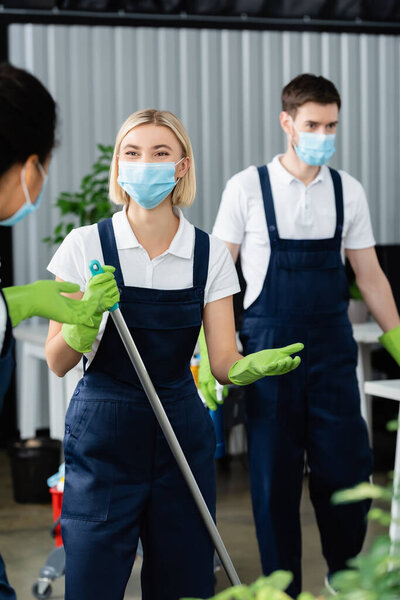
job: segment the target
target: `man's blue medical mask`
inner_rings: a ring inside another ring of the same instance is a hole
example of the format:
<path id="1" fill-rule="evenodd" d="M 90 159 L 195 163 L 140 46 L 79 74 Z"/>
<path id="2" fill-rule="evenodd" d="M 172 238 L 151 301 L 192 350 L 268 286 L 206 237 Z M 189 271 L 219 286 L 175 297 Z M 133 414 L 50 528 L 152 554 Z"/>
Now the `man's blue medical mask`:
<path id="1" fill-rule="evenodd" d="M 293 127 L 295 128 L 298 134 L 298 145 L 296 146 L 292 140 L 293 147 L 297 155 L 302 161 L 311 166 L 321 166 L 327 163 L 335 152 L 335 134 L 322 134 L 298 131 L 294 124 L 293 119 L 291 119 Z"/>
<path id="2" fill-rule="evenodd" d="M 123 161 L 119 161 L 119 171 L 117 181 L 120 186 L 124 189 L 132 199 L 145 209 L 151 209 L 159 205 L 170 193 L 174 188 L 177 182 L 175 179 L 175 167 L 186 157 L 184 157 L 175 164 L 174 162 L 150 163 Z"/>
<path id="3" fill-rule="evenodd" d="M 37 210 L 40 204 L 44 191 L 47 180 L 47 175 L 44 169 L 40 163 L 38 163 L 38 167 L 43 178 L 43 182 L 41 190 L 37 198 L 35 203 L 32 203 L 28 189 L 25 180 L 25 174 L 26 166 L 25 164 L 21 172 L 21 184 L 24 192 L 25 198 L 25 203 L 10 217 L 4 220 L 0 220 L 0 226 L 13 226 L 24 218 L 29 214 Z"/>

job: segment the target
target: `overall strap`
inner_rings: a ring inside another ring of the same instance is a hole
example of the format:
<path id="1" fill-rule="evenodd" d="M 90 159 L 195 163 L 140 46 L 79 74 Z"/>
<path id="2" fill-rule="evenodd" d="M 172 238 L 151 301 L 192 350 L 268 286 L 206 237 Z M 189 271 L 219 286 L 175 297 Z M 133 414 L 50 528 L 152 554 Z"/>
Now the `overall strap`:
<path id="1" fill-rule="evenodd" d="M 335 196 L 336 214 L 336 223 L 335 238 L 341 239 L 342 235 L 344 220 L 344 211 L 343 192 L 342 181 L 339 172 L 331 168 L 329 168 L 333 183 Z"/>
<path id="2" fill-rule="evenodd" d="M 258 167 L 258 173 L 259 175 L 262 193 L 268 231 L 271 244 L 279 239 L 279 235 L 278 231 L 271 186 L 269 174 L 267 166 Z"/>
<path id="3" fill-rule="evenodd" d="M 208 274 L 209 258 L 209 250 L 210 244 L 209 235 L 195 226 L 195 241 L 194 250 L 193 273 L 193 287 L 199 286 L 205 288 Z"/>
<path id="4" fill-rule="evenodd" d="M 118 287 L 124 286 L 124 281 L 120 264 L 119 257 L 114 232 L 112 221 L 112 218 L 108 218 L 98 223 L 98 229 L 103 255 L 105 265 L 110 265 L 115 267 L 115 272 L 114 274 Z"/>

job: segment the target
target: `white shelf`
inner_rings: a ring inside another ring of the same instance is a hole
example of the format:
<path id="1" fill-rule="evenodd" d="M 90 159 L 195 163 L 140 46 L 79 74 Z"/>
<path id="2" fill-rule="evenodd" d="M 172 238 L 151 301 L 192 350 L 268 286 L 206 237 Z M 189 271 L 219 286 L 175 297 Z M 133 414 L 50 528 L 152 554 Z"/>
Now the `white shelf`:
<path id="1" fill-rule="evenodd" d="M 379 397 L 395 400 L 400 402 L 400 379 L 393 380 L 365 381 L 365 392 L 368 394 Z"/>
<path id="2" fill-rule="evenodd" d="M 374 321 L 369 322 L 361 323 L 352 325 L 354 338 L 357 343 L 365 343 L 367 344 L 378 343 L 378 339 L 383 332 L 379 325 Z"/>

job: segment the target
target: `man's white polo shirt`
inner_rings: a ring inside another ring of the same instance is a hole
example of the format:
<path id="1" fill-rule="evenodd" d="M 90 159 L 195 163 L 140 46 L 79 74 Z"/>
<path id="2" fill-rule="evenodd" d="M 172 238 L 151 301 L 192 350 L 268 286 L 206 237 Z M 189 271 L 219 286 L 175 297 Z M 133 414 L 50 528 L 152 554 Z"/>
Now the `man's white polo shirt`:
<path id="1" fill-rule="evenodd" d="M 248 307 L 260 294 L 267 272 L 270 255 L 270 245 L 260 183 L 257 168 L 252 165 L 232 177 L 226 185 L 213 231 L 214 235 L 227 242 L 241 245 L 241 262 L 243 273 L 247 286 L 244 302 L 244 308 Z M 315 180 L 307 186 L 287 171 L 280 162 L 281 155 L 277 155 L 268 166 L 279 234 L 282 239 L 321 239 L 333 237 L 336 224 L 336 213 L 333 183 L 327 166 L 322 166 Z M 344 259 L 344 249 L 361 249 L 374 246 L 375 242 L 372 230 L 368 205 L 363 187 L 358 181 L 344 171 L 339 171 L 342 179 L 344 204 L 344 220 L 342 254 Z"/>

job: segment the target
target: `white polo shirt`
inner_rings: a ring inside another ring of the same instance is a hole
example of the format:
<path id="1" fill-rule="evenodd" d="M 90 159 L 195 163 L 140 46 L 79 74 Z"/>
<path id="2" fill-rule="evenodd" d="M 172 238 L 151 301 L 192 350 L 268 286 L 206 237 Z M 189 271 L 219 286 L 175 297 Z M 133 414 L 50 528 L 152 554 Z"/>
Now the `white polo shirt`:
<path id="1" fill-rule="evenodd" d="M 124 208 L 113 215 L 112 220 L 122 273 L 125 285 L 166 290 L 191 288 L 193 284 L 193 266 L 195 233 L 194 226 L 188 222 L 180 209 L 174 209 L 179 219 L 179 226 L 169 248 L 162 254 L 151 261 L 147 252 L 138 241 L 131 228 Z M 64 240 L 47 267 L 49 271 L 63 280 L 78 283 L 82 292 L 86 289 L 87 283 L 91 276 L 88 266 L 94 258 L 104 264 L 103 255 L 97 225 L 91 225 L 74 229 Z M 210 251 L 207 281 L 205 291 L 205 304 L 237 293 L 240 288 L 234 264 L 225 243 L 210 235 Z M 105 313 L 91 353 L 87 355 L 89 362 L 93 359 L 104 331 L 108 315 Z"/>
<path id="2" fill-rule="evenodd" d="M 213 231 L 214 235 L 227 242 L 241 245 L 240 251 L 242 271 L 247 284 L 244 302 L 244 309 L 248 307 L 260 294 L 268 269 L 270 254 L 270 244 L 258 171 L 255 166 L 251 166 L 235 175 L 226 183 Z M 336 224 L 336 210 L 333 183 L 327 166 L 322 166 L 316 178 L 307 186 L 287 171 L 280 162 L 281 155 L 277 155 L 268 165 L 278 230 L 280 237 L 287 239 L 319 239 L 330 238 L 334 236 Z M 362 184 L 344 171 L 339 171 L 342 179 L 344 207 L 344 223 L 342 241 L 342 256 L 344 261 L 344 249 L 361 249 L 370 247 L 375 245 L 366 197 Z"/>

